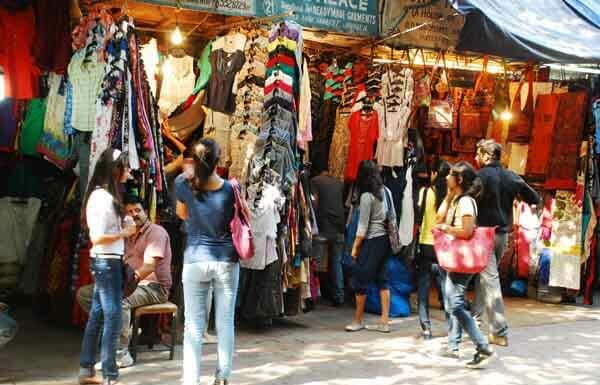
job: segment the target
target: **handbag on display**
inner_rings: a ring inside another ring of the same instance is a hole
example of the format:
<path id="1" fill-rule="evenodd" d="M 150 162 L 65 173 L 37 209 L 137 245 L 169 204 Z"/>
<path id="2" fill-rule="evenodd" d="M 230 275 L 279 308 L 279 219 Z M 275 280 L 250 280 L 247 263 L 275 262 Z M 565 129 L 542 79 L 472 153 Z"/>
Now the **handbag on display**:
<path id="1" fill-rule="evenodd" d="M 386 215 L 385 226 L 388 236 L 390 240 L 390 244 L 393 255 L 397 255 L 401 252 L 402 248 L 400 243 L 398 227 L 396 221 L 390 219 L 390 215 L 391 209 L 393 206 L 393 201 L 391 195 L 388 190 L 384 188 L 385 199 L 387 208 Z"/>
<path id="2" fill-rule="evenodd" d="M 439 265 L 448 272 L 467 274 L 474 274 L 479 273 L 485 269 L 488 263 L 495 241 L 495 227 L 476 227 L 471 238 L 467 239 L 463 239 L 457 238 L 445 233 L 438 229 L 433 229 L 434 247 Z M 452 222 L 453 225 L 456 218 L 453 217 Z"/>
<path id="3" fill-rule="evenodd" d="M 533 92 L 533 69 L 528 69 L 521 78 L 521 80 L 512 104 L 512 119 L 509 128 L 507 142 L 529 143 L 534 117 Z M 525 103 L 525 109 L 521 109 L 522 102 L 521 97 L 521 92 L 525 77 L 527 77 L 528 85 L 527 97 Z"/>
<path id="4" fill-rule="evenodd" d="M 229 181 L 233 187 L 234 195 L 234 215 L 230 223 L 230 227 L 234 246 L 241 260 L 246 260 L 251 259 L 255 253 L 252 231 L 250 225 L 250 213 L 246 203 L 241 194 L 240 186 L 237 180 L 233 179 Z"/>

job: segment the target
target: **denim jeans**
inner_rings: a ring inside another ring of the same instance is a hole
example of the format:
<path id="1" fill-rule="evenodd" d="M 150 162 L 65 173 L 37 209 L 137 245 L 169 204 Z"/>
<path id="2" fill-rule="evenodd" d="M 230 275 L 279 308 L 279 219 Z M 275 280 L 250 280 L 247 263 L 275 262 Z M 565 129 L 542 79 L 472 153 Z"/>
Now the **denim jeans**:
<path id="1" fill-rule="evenodd" d="M 445 292 L 447 299 L 448 311 L 451 316 L 449 325 L 450 329 L 449 334 L 449 350 L 458 350 L 458 346 L 452 346 L 458 337 L 460 328 L 464 329 L 468 334 L 473 342 L 476 346 L 478 351 L 483 350 L 487 350 L 488 346 L 488 342 L 483 336 L 470 312 L 465 307 L 465 294 L 469 284 L 474 276 L 470 274 L 451 273 L 447 273 L 445 283 Z"/>
<path id="2" fill-rule="evenodd" d="M 443 282 L 441 278 L 439 265 L 435 263 L 436 259 L 434 250 L 432 245 L 421 244 L 419 247 L 421 252 L 418 260 L 417 261 L 417 275 L 418 297 L 418 309 L 419 319 L 422 330 L 431 330 L 431 324 L 429 310 L 429 296 L 431 285 L 431 277 L 435 279 L 437 286 L 441 291 L 441 298 L 443 298 Z"/>
<path id="3" fill-rule="evenodd" d="M 506 320 L 502 293 L 498 269 L 498 265 L 504 253 L 506 247 L 508 236 L 506 233 L 497 233 L 495 237 L 495 246 L 487 266 L 479 275 L 475 282 L 475 298 L 472 313 L 476 319 L 481 319 L 485 311 L 487 315 L 489 326 L 489 332 L 496 336 L 506 336 L 508 333 L 508 325 Z"/>
<path id="4" fill-rule="evenodd" d="M 234 328 L 235 306 L 239 280 L 239 263 L 223 262 L 197 262 L 184 265 L 182 276 L 185 306 L 185 324 L 183 358 L 183 385 L 196 385 L 200 383 L 200 367 L 203 335 L 206 328 L 207 317 L 206 313 L 208 293 L 212 284 L 215 301 L 215 310 L 218 345 L 218 366 L 216 371 L 215 378 L 221 380 L 228 380 L 231 374 L 234 348 Z"/>
<path id="5" fill-rule="evenodd" d="M 342 265 L 342 259 L 344 251 L 344 234 L 339 234 L 335 235 L 327 235 L 330 254 L 330 272 L 333 273 L 333 280 L 335 289 L 334 296 L 334 301 L 337 303 L 343 303 L 345 298 L 344 287 L 344 277 Z"/>
<path id="6" fill-rule="evenodd" d="M 80 358 L 80 367 L 92 370 L 96 362 L 96 350 L 101 326 L 103 325 L 101 348 L 101 359 L 104 378 L 116 379 L 119 374 L 116 362 L 116 355 L 119 335 L 121 331 L 122 323 L 121 301 L 122 297 L 122 268 L 120 259 L 99 258 L 97 257 L 90 260 L 92 274 L 95 279 L 95 283 L 91 308 L 83 339 Z"/>

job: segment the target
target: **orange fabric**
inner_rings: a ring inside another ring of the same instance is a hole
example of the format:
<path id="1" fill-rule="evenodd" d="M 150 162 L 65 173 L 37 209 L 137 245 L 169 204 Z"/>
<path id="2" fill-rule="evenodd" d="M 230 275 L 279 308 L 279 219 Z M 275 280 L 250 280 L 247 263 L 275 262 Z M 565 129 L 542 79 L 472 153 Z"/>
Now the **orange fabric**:
<path id="1" fill-rule="evenodd" d="M 350 117 L 348 125 L 350 130 L 350 140 L 348 158 L 345 175 L 345 179 L 351 181 L 356 179 L 360 161 L 373 159 L 374 144 L 377 140 L 379 135 L 378 126 L 378 115 L 376 111 L 372 111 L 368 113 L 364 113 L 361 111 L 355 111 Z"/>

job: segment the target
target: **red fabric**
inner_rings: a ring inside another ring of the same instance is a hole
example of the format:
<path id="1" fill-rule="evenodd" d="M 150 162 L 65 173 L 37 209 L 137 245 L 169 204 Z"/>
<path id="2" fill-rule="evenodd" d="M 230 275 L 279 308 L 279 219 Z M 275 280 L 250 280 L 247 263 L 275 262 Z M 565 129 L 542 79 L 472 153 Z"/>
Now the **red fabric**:
<path id="1" fill-rule="evenodd" d="M 71 48 L 70 44 L 71 38 L 70 29 L 69 4 L 69 0 L 38 0 L 36 3 L 36 33 L 34 43 L 34 53 L 37 65 L 44 70 L 63 73 L 66 69 L 71 56 Z"/>
<path id="2" fill-rule="evenodd" d="M 270 94 L 273 90 L 278 89 L 284 91 L 289 94 L 293 95 L 293 87 L 289 84 L 285 84 L 287 83 L 277 80 L 272 83 L 264 88 L 264 95 L 266 95 Z"/>
<path id="3" fill-rule="evenodd" d="M 584 124 L 584 117 L 586 109 L 587 93 L 583 92 L 574 92 L 570 93 L 560 94 L 560 103 L 553 138 L 553 144 L 551 150 L 551 156 L 548 163 L 548 171 L 547 180 L 544 187 L 549 190 L 555 190 L 559 189 L 570 190 L 574 190 L 576 186 L 577 162 L 579 158 L 580 143 Z"/>
<path id="4" fill-rule="evenodd" d="M 195 100 L 197 96 L 196 94 L 192 94 L 194 95 L 190 95 L 182 107 L 182 111 L 180 112 L 183 112 L 189 109 Z"/>
<path id="5" fill-rule="evenodd" d="M 29 99 L 37 97 L 39 92 L 39 69 L 35 66 L 32 51 L 35 32 L 35 17 L 32 7 L 27 7 L 25 10 L 13 12 L 0 8 L 0 66 L 4 67 L 5 77 L 5 96 L 17 99 Z"/>
<path id="6" fill-rule="evenodd" d="M 361 161 L 368 160 L 373 158 L 373 147 L 379 136 L 378 125 L 378 115 L 376 111 L 365 114 L 360 111 L 355 111 L 350 117 L 348 125 L 350 132 L 350 141 L 348 155 L 348 159 L 345 172 L 345 179 L 351 181 L 356 180 L 359 165 Z"/>
<path id="7" fill-rule="evenodd" d="M 293 58 L 284 54 L 279 53 L 275 55 L 271 58 L 269 60 L 266 67 L 269 69 L 277 65 L 278 64 L 283 64 L 287 65 L 291 67 L 295 67 L 296 63 L 295 58 Z"/>
<path id="8" fill-rule="evenodd" d="M 538 95 L 531 141 L 529 147 L 526 169 L 526 175 L 546 175 L 546 168 L 549 161 L 552 144 L 552 138 L 557 116 L 560 99 L 560 95 L 556 94 Z"/>

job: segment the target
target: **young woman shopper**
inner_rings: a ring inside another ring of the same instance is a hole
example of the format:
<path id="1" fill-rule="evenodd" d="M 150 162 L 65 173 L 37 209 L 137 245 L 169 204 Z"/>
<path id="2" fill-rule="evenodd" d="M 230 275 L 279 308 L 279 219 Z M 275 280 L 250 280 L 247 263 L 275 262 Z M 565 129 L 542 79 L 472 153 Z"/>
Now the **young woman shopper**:
<path id="1" fill-rule="evenodd" d="M 450 172 L 450 164 L 442 160 L 438 160 L 434 164 L 430 173 L 430 186 L 421 188 L 419 195 L 419 208 L 422 215 L 419 237 L 419 256 L 416 261 L 418 296 L 418 312 L 423 338 L 427 340 L 432 339 L 431 324 L 429 310 L 429 295 L 432 278 L 436 281 L 438 289 L 442 291 L 440 298 L 443 298 L 443 278 L 445 279 L 444 272 L 439 269 L 433 245 L 433 237 L 432 230 L 437 223 L 436 218 L 437 211 L 447 194 L 447 183 L 446 179 Z"/>
<path id="2" fill-rule="evenodd" d="M 378 167 L 373 161 L 367 160 L 360 163 L 357 177 L 358 189 L 360 195 L 359 218 L 356 235 L 351 254 L 353 259 L 352 276 L 352 285 L 355 291 L 356 301 L 355 315 L 352 323 L 346 326 L 346 330 L 352 332 L 362 330 L 364 326 L 362 320 L 366 301 L 367 289 L 370 283 L 375 282 L 380 290 L 381 310 L 381 316 L 380 321 L 377 325 L 367 326 L 367 329 L 386 333 L 390 333 L 389 318 L 390 294 L 386 269 L 386 262 L 391 253 L 390 241 L 386 228 L 386 221 L 396 221 L 396 215 L 390 191 L 384 186 Z"/>
<path id="3" fill-rule="evenodd" d="M 218 347 L 218 365 L 215 375 L 215 385 L 227 384 L 231 374 L 234 348 L 234 316 L 239 277 L 239 258 L 233 244 L 230 223 L 233 217 L 235 199 L 232 185 L 218 176 L 215 171 L 220 157 L 220 149 L 213 139 L 201 139 L 193 148 L 193 163 L 184 166 L 184 173 L 177 177 L 175 183 L 178 216 L 186 221 L 187 236 L 182 277 L 185 306 L 185 324 L 183 362 L 183 385 L 200 385 L 200 368 L 202 344 L 206 321 L 207 297 L 212 285 L 215 300 Z"/>
<path id="4" fill-rule="evenodd" d="M 115 149 L 107 149 L 101 155 L 95 167 L 83 200 L 82 213 L 82 224 L 87 227 L 92 244 L 90 266 L 95 282 L 92 303 L 81 347 L 79 384 L 98 384 L 111 385 L 116 384 L 119 373 L 116 361 L 118 338 L 121 331 L 122 313 L 122 258 L 124 254 L 125 243 L 124 239 L 134 234 L 136 230 L 135 224 L 131 222 L 123 226 L 123 209 L 120 184 L 125 183 L 129 175 L 128 158 L 127 154 Z M 97 344 L 101 326 L 102 327 L 101 354 L 103 380 L 96 378 L 95 369 Z"/>
<path id="5" fill-rule="evenodd" d="M 443 232 L 455 238 L 470 239 L 475 231 L 477 214 L 477 205 L 476 200 L 482 192 L 482 184 L 473 167 L 468 162 L 461 162 L 452 167 L 451 171 L 447 178 L 448 192 L 438 211 L 437 219 L 438 223 L 437 228 Z M 447 299 L 448 313 L 452 316 L 449 324 L 448 347 L 448 356 L 458 359 L 458 342 L 460 338 L 458 334 L 462 328 L 467 332 L 476 347 L 476 353 L 467 366 L 473 368 L 482 367 L 495 357 L 495 353 L 490 347 L 477 325 L 471 314 L 465 307 L 465 294 L 474 274 L 449 273 L 445 276 L 444 293 Z"/>

